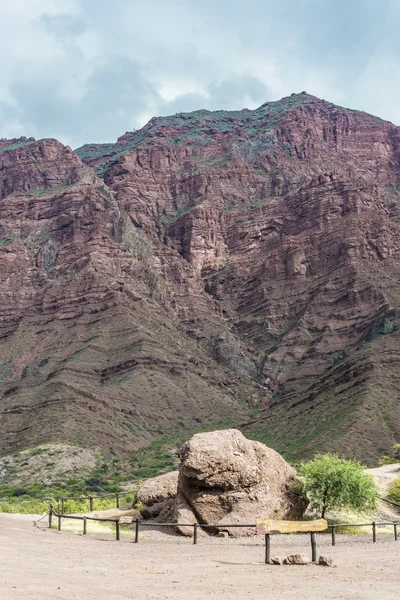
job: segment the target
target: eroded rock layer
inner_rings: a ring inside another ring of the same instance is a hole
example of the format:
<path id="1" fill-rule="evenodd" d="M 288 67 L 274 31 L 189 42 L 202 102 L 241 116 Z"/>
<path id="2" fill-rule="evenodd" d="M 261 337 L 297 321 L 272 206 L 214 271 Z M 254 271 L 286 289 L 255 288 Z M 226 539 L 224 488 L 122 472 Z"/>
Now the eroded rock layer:
<path id="1" fill-rule="evenodd" d="M 2 413 L 1 452 L 53 437 L 69 441 L 80 439 L 107 450 L 137 446 L 179 427 L 190 428 L 228 418 L 292 459 L 323 449 L 337 450 L 372 461 L 400 437 L 398 328 L 400 264 L 400 128 L 362 112 L 345 109 L 302 93 L 251 110 L 190 113 L 152 119 L 142 130 L 125 134 L 115 144 L 85 145 L 74 153 L 54 140 L 13 140 L 0 142 L 0 250 L 2 254 L 0 300 Z"/>

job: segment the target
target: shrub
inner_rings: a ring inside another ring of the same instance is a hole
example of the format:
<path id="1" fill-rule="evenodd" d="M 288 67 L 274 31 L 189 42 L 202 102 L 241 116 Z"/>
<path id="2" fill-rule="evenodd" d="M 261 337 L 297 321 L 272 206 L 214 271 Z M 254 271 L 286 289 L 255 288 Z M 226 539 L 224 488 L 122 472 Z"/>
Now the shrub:
<path id="1" fill-rule="evenodd" d="M 392 451 L 390 455 L 384 455 L 379 461 L 378 465 L 381 466 L 390 464 L 394 464 L 400 462 L 400 444 L 394 444 L 392 448 Z"/>
<path id="2" fill-rule="evenodd" d="M 400 475 L 390 487 L 388 496 L 390 500 L 396 503 L 400 504 Z"/>

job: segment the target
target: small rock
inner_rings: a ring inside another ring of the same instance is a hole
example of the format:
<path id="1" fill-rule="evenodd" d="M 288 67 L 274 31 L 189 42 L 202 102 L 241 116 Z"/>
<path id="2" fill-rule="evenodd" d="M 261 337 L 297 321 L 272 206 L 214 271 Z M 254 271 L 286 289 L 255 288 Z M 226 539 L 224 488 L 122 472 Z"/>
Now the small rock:
<path id="1" fill-rule="evenodd" d="M 318 564 L 322 565 L 323 566 L 333 566 L 333 559 L 330 557 L 324 556 L 320 556 L 319 559 Z"/>
<path id="2" fill-rule="evenodd" d="M 301 554 L 293 554 L 295 555 L 290 555 L 285 558 L 283 562 L 283 564 L 304 565 L 308 564 L 310 563 L 310 559 L 306 556 Z"/>
<path id="3" fill-rule="evenodd" d="M 217 535 L 217 537 L 223 538 L 227 538 L 229 537 L 229 533 L 226 531 L 219 531 Z"/>
<path id="4" fill-rule="evenodd" d="M 285 563 L 283 561 L 286 559 L 283 557 L 278 557 L 280 556 L 272 558 L 271 559 L 271 563 L 277 565 L 281 565 Z"/>

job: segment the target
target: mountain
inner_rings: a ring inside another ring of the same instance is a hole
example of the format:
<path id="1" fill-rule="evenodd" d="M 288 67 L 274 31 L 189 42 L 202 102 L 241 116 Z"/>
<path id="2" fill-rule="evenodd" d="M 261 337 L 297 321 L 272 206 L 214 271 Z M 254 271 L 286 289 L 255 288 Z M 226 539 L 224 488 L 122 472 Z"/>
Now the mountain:
<path id="1" fill-rule="evenodd" d="M 400 437 L 399 371 L 400 187 L 400 128 L 365 113 L 339 107 L 302 92 L 252 110 L 185 113 L 152 119 L 141 131 L 127 132 L 114 144 L 88 144 L 73 152 L 55 140 L 0 140 L 0 417 L 0 454 L 54 442 L 86 447 L 105 456 L 121 456 L 158 438 L 210 426 L 237 424 L 247 436 L 259 439 L 293 460 L 320 450 L 334 450 L 372 462 Z"/>

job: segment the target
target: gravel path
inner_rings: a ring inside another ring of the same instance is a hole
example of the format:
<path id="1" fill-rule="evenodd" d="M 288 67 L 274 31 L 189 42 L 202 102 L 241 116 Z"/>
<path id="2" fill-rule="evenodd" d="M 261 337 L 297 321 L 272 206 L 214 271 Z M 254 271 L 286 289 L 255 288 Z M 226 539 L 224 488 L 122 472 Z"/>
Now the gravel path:
<path id="1" fill-rule="evenodd" d="M 338 536 L 336 547 L 330 547 L 330 536 L 318 535 L 318 553 L 333 556 L 337 568 L 328 568 L 315 565 L 301 566 L 269 566 L 264 564 L 264 550 L 262 538 L 239 539 L 201 538 L 195 547 L 190 540 L 158 531 L 145 531 L 138 545 L 131 543 L 132 536 L 123 536 L 119 544 L 110 536 L 84 536 L 47 529 L 43 521 L 35 527 L 32 518 L 0 514 L 0 600 L 120 600 L 124 599 L 147 600 L 196 600 L 209 599 L 240 600 L 248 598 L 252 600 L 325 600 L 354 599 L 361 600 L 398 600 L 400 596 L 400 541 L 396 542 L 388 535 L 380 535 L 375 545 L 369 536 Z M 300 552 L 310 555 L 309 536 L 275 536 L 272 545 L 272 556 Z"/>

